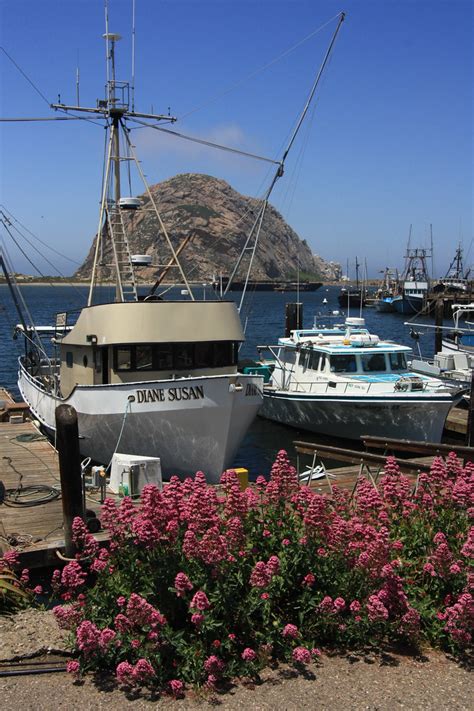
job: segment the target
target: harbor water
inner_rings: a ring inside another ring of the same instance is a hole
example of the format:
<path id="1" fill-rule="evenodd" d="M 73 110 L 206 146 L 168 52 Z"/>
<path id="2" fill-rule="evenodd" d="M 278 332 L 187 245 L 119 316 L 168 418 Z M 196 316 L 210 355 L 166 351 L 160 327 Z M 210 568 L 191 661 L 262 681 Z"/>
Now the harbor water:
<path id="1" fill-rule="evenodd" d="M 324 286 L 314 292 L 301 292 L 298 299 L 297 292 L 258 292 L 248 293 L 242 311 L 242 319 L 246 328 L 246 340 L 240 351 L 240 359 L 257 359 L 257 345 L 275 345 L 285 329 L 285 303 L 299 301 L 303 303 L 303 327 L 311 327 L 316 313 L 339 308 L 337 297 L 341 288 L 337 286 Z M 338 439 L 336 430 L 333 439 L 283 426 L 257 417 L 239 449 L 234 466 L 247 468 L 252 479 L 261 474 L 267 474 L 278 450 L 287 449 L 291 459 L 295 461 L 293 441 L 298 440 L 335 444 L 355 448 L 355 443 Z M 26 285 L 22 290 L 24 300 L 36 325 L 52 325 L 55 321 L 56 313 L 77 311 L 86 305 L 88 287 L 75 285 L 46 285 Z M 18 398 L 17 379 L 17 358 L 22 353 L 23 339 L 13 340 L 12 335 L 18 317 L 6 285 L 0 285 L 0 384 Z M 394 313 L 380 313 L 372 308 L 362 308 L 362 314 L 370 331 L 382 338 L 391 340 L 414 349 L 414 354 L 418 355 L 418 343 L 424 357 L 433 356 L 434 336 L 432 331 L 421 335 L 419 342 L 410 337 L 410 327 L 403 325 L 410 317 Z M 199 287 L 196 297 L 215 298 L 211 287 Z M 184 299 L 177 287 L 166 294 L 167 299 Z M 229 297 L 240 303 L 240 292 L 229 293 Z M 359 309 L 351 309 L 349 316 L 359 316 Z M 423 322 L 429 322 L 429 317 L 423 317 Z M 73 322 L 75 317 L 67 320 Z"/>

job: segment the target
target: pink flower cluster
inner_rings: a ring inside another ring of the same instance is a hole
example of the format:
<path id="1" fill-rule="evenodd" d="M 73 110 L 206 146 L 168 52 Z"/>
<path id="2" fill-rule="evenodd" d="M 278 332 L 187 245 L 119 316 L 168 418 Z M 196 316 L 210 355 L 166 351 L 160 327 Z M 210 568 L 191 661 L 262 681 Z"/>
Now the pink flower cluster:
<path id="1" fill-rule="evenodd" d="M 255 565 L 251 573 L 249 582 L 252 587 L 264 588 L 269 585 L 273 577 L 279 573 L 280 569 L 280 559 L 274 555 L 269 558 L 266 564 L 264 561 L 258 561 Z"/>
<path id="2" fill-rule="evenodd" d="M 455 604 L 447 608 L 444 614 L 445 624 L 444 630 L 459 644 L 463 646 L 468 646 L 472 640 L 472 634 L 474 627 L 474 598 L 470 593 L 465 592 L 460 595 Z"/>
<path id="3" fill-rule="evenodd" d="M 148 660 L 142 658 L 137 661 L 135 665 L 133 665 L 126 661 L 119 663 L 116 669 L 116 678 L 119 684 L 131 686 L 137 686 L 146 683 L 156 675 L 155 670 Z"/>
<path id="4" fill-rule="evenodd" d="M 175 579 L 174 584 L 176 591 L 177 597 L 184 597 L 187 592 L 193 589 L 193 586 L 190 580 L 186 574 L 181 572 L 176 575 Z"/>
<path id="5" fill-rule="evenodd" d="M 299 632 L 298 627 L 292 624 L 286 624 L 282 631 L 282 636 L 286 638 L 292 639 L 296 639 L 299 635 Z"/>

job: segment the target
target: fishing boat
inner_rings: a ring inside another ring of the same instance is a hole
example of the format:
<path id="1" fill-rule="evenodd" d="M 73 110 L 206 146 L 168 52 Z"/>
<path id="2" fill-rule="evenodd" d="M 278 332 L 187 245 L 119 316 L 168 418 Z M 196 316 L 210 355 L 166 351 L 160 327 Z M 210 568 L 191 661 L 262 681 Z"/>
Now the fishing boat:
<path id="1" fill-rule="evenodd" d="M 239 347 L 245 339 L 236 303 L 227 299 L 198 301 L 194 295 L 175 248 L 142 171 L 129 137 L 127 121 L 145 116 L 130 109 L 127 86 L 115 80 L 115 48 L 120 36 L 107 31 L 105 38 L 107 45 L 108 71 L 107 96 L 92 109 L 55 103 L 54 108 L 61 111 L 85 111 L 105 120 L 108 137 L 103 190 L 87 306 L 78 313 L 59 313 L 53 327 L 38 327 L 23 318 L 16 330 L 25 337 L 25 354 L 19 358 L 18 388 L 33 415 L 53 439 L 56 431 L 55 412 L 59 404 L 71 405 L 77 412 L 81 454 L 107 466 L 116 452 L 160 458 L 163 475 L 190 475 L 202 469 L 210 482 L 217 482 L 225 469 L 232 464 L 236 452 L 262 401 L 262 380 L 260 376 L 239 374 L 237 367 Z M 150 255 L 133 255 L 130 251 L 126 215 L 141 210 L 140 199 L 121 193 L 121 163 L 125 160 L 136 167 L 144 183 L 149 204 L 160 224 L 163 240 L 171 256 L 166 268 L 175 268 L 189 298 L 168 301 L 157 295 L 154 288 L 145 298 L 140 298 L 135 273 L 136 267 L 151 264 Z M 102 304 L 103 292 L 97 288 L 104 274 L 114 274 L 115 301 Z M 171 117 L 149 114 L 152 121 L 170 121 Z M 52 353 L 47 343 L 48 337 L 54 341 Z"/>
<path id="2" fill-rule="evenodd" d="M 454 257 L 444 277 L 440 278 L 433 288 L 433 293 L 464 294 L 468 291 L 470 286 L 469 279 L 471 269 L 464 270 L 463 261 L 463 249 L 459 243 Z"/>
<path id="3" fill-rule="evenodd" d="M 293 329 L 274 346 L 259 346 L 262 363 L 273 369 L 270 381 L 264 387 L 264 401 L 259 414 L 263 417 L 304 430 L 347 439 L 357 439 L 364 435 L 372 435 L 414 440 L 440 442 L 447 413 L 461 396 L 459 387 L 450 387 L 437 378 L 415 373 L 408 368 L 407 355 L 412 349 L 387 341 L 383 341 L 368 331 L 363 318 L 348 318 L 337 325 L 323 323 L 317 317 L 311 329 Z M 267 351 L 271 352 L 268 358 L 261 357 Z"/>
<path id="4" fill-rule="evenodd" d="M 383 278 L 379 287 L 376 291 L 374 305 L 376 310 L 383 313 L 393 313 L 396 311 L 394 303 L 395 296 L 398 296 L 399 280 L 398 271 L 387 267 L 384 271 Z"/>
<path id="5" fill-rule="evenodd" d="M 356 272 L 356 281 L 355 285 L 347 287 L 342 287 L 338 296 L 338 302 L 341 307 L 347 309 L 351 307 L 360 307 L 365 305 L 366 295 L 364 285 L 361 286 L 359 280 L 359 270 L 360 264 L 356 256 L 355 266 Z"/>
<path id="6" fill-rule="evenodd" d="M 53 326 L 38 327 L 18 308 L 21 321 L 16 330 L 25 337 L 25 354 L 19 358 L 18 388 L 42 427 L 54 438 L 56 430 L 55 413 L 58 404 L 70 405 L 77 411 L 81 454 L 108 466 L 115 454 L 160 457 L 163 476 L 190 475 L 201 469 L 212 483 L 219 481 L 222 472 L 233 463 L 234 456 L 262 402 L 263 377 L 238 371 L 238 351 L 245 337 L 239 316 L 271 190 L 284 173 L 285 161 L 305 117 L 344 18 L 343 12 L 302 113 L 281 160 L 259 158 L 275 165 L 275 172 L 237 264 L 220 298 L 197 301 L 180 259 L 180 252 L 186 247 L 187 239 L 178 245 L 171 239 L 130 140 L 129 121 L 155 128 L 161 122 L 175 122 L 174 116 L 138 113 L 134 108 L 133 85 L 115 79 L 115 49 L 121 35 L 109 32 L 106 2 L 106 43 L 107 73 L 106 96 L 93 107 L 52 104 L 52 108 L 65 114 L 82 112 L 105 123 L 107 142 L 102 193 L 87 306 L 77 314 L 59 312 Z M 135 168 L 145 188 L 148 209 L 154 213 L 169 257 L 150 292 L 144 297 L 139 294 L 135 273 L 136 266 L 151 266 L 151 256 L 131 253 L 128 232 L 133 221 L 126 217 L 143 208 L 139 198 L 122 193 L 121 164 Z M 245 253 L 252 253 L 239 308 L 227 295 Z M 167 300 L 156 291 L 169 269 L 175 269 L 184 299 Z M 99 283 L 112 274 L 115 282 L 115 301 L 103 303 Z M 253 159 L 259 157 L 233 150 Z M 21 304 L 13 289 L 15 304 Z"/>
<path id="7" fill-rule="evenodd" d="M 397 312 L 403 314 L 414 314 L 422 312 L 427 307 L 428 296 L 430 285 L 430 281 L 427 262 L 432 257 L 433 251 L 432 246 L 429 250 L 425 248 L 410 248 L 411 234 L 412 225 L 409 232 L 408 245 L 405 256 L 405 265 L 403 273 L 400 280 L 400 293 L 393 300 L 393 304 Z"/>

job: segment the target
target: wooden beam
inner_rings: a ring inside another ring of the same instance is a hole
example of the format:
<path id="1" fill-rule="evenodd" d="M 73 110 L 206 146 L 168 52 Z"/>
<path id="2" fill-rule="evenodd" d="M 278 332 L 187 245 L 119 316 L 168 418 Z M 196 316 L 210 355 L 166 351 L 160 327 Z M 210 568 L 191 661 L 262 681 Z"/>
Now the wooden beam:
<path id="1" fill-rule="evenodd" d="M 426 442 L 419 442 L 403 439 L 386 438 L 377 436 L 364 435 L 361 438 L 367 448 L 418 453 L 426 456 L 433 455 L 431 456 L 445 455 L 453 451 L 457 456 L 465 461 L 474 461 L 474 448 L 472 447 Z"/>
<path id="2" fill-rule="evenodd" d="M 374 464 L 383 466 L 386 462 L 385 456 L 362 451 L 352 450 L 327 445 L 298 441 L 294 441 L 293 443 L 297 452 L 301 454 L 307 454 L 314 455 L 315 451 L 319 454 L 326 455 L 335 460 L 348 462 L 354 464 Z M 401 471 L 406 471 L 410 472 L 417 471 L 429 471 L 432 465 L 414 460 L 408 460 L 397 458 L 396 461 Z"/>

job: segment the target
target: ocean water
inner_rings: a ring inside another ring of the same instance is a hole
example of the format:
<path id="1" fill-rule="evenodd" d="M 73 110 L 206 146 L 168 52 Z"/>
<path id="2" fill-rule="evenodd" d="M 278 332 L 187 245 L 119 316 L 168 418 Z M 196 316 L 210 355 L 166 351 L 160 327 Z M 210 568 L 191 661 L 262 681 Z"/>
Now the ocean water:
<path id="1" fill-rule="evenodd" d="M 267 473 L 279 449 L 287 449 L 291 459 L 295 460 L 293 440 L 317 441 L 354 447 L 354 443 L 346 443 L 298 430 L 257 418 L 243 441 L 233 465 L 248 468 L 253 478 L 261 473 Z M 285 303 L 297 301 L 297 293 L 255 292 L 248 294 L 242 313 L 243 321 L 246 325 L 246 340 L 240 351 L 240 359 L 257 358 L 257 345 L 275 344 L 284 331 L 285 315 Z M 83 286 L 43 285 L 22 286 L 23 298 L 36 325 L 52 325 L 57 312 L 79 310 L 86 304 L 87 288 Z M 5 387 L 17 397 L 17 360 L 23 349 L 23 339 L 13 340 L 12 336 L 14 327 L 19 320 L 7 286 L 0 284 L 0 386 Z M 410 336 L 410 328 L 403 324 L 411 318 L 405 315 L 380 313 L 372 308 L 363 308 L 362 314 L 370 331 L 384 338 L 409 346 L 418 352 L 418 345 Z M 300 300 L 303 304 L 303 324 L 305 328 L 311 327 L 316 313 L 327 308 L 339 309 L 337 298 L 339 286 L 322 287 L 317 291 L 300 293 Z M 434 348 L 434 336 L 432 331 L 421 335 L 419 343 L 424 357 L 432 356 Z M 173 300 L 182 298 L 179 289 L 172 289 L 165 297 Z M 236 291 L 229 296 L 239 302 L 241 294 Z M 349 315 L 358 316 L 360 310 L 352 309 Z M 211 299 L 213 295 L 209 287 L 205 297 Z M 199 298 L 203 296 L 203 287 L 195 294 Z M 104 291 L 112 293 L 111 288 L 103 287 Z M 325 298 L 328 305 L 322 304 Z M 423 322 L 429 322 L 425 316 Z"/>

